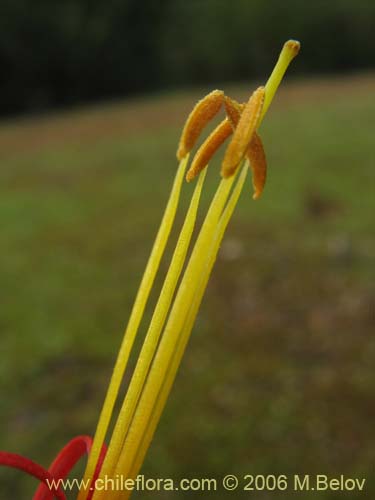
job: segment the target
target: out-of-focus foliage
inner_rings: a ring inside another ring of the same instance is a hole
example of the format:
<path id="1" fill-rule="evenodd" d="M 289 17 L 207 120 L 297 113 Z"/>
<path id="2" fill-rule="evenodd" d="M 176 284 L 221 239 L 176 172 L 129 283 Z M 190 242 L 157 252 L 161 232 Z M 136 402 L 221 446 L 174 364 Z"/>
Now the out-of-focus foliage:
<path id="1" fill-rule="evenodd" d="M 104 1 L 63 0 L 2 0 L 0 11 L 0 113 L 7 113 L 44 108 L 57 105 L 183 85 L 253 78 L 262 75 L 271 68 L 280 44 L 291 36 L 303 41 L 303 54 L 295 70 L 302 72 L 332 72 L 373 66 L 375 50 L 375 3 L 371 0 L 354 0 L 299 2 L 292 0 L 235 0 L 110 0 Z"/>

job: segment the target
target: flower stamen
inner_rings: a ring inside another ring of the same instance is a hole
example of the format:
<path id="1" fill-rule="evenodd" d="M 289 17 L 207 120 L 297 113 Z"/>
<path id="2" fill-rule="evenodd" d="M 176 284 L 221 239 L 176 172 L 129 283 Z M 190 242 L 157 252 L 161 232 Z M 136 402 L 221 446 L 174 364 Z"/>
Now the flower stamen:
<path id="1" fill-rule="evenodd" d="M 254 133 L 258 125 L 265 97 L 265 90 L 263 86 L 256 89 L 245 106 L 240 119 L 225 153 L 221 170 L 222 177 L 227 178 L 233 175 L 244 156 Z"/>
<path id="2" fill-rule="evenodd" d="M 227 118 L 218 125 L 200 147 L 187 174 L 188 181 L 201 172 L 169 269 L 153 314 L 135 370 L 116 422 L 107 455 L 100 474 L 115 477 L 118 473 L 128 478 L 135 477 L 140 468 L 165 404 L 193 326 L 222 238 L 244 184 L 250 160 L 253 170 L 254 197 L 258 198 L 264 185 L 266 174 L 266 162 L 262 143 L 256 132 L 289 63 L 294 57 L 299 46 L 298 42 L 287 42 L 284 46 L 276 66 L 265 86 L 257 89 L 246 104 L 242 105 L 225 97 Z M 215 90 L 198 102 L 186 121 L 178 148 L 177 156 L 181 161 L 164 217 L 141 284 L 118 357 L 100 418 L 84 479 L 90 479 L 97 463 L 100 448 L 108 429 L 115 403 L 130 354 L 175 216 L 181 188 L 181 181 L 188 163 L 189 155 L 203 129 L 219 111 L 224 101 L 224 92 Z M 233 137 L 227 148 L 222 166 L 222 178 L 186 264 L 187 252 L 194 227 L 200 193 L 204 176 L 202 171 L 219 147 L 233 132 Z M 126 499 L 131 495 L 130 491 L 106 493 L 94 491 L 94 499 Z M 81 488 L 79 500 L 87 499 L 87 493 Z M 240 173 L 236 172 L 246 154 L 247 158 Z"/>
<path id="3" fill-rule="evenodd" d="M 225 96 L 224 99 L 224 105 L 227 116 L 232 126 L 233 130 L 235 130 L 240 120 L 245 104 L 240 104 L 235 100 L 229 97 L 230 96 Z"/>
<path id="4" fill-rule="evenodd" d="M 232 133 L 233 131 L 232 126 L 228 119 L 224 119 L 212 132 L 203 143 L 198 150 L 195 155 L 186 176 L 186 180 L 189 182 L 197 176 L 208 164 L 211 159 L 219 148 Z"/>
<path id="5" fill-rule="evenodd" d="M 215 116 L 219 111 L 223 103 L 224 93 L 220 90 L 214 90 L 197 103 L 188 117 L 182 132 L 177 152 L 177 157 L 180 161 L 191 151 L 195 144 L 203 129 Z"/>
<path id="6" fill-rule="evenodd" d="M 253 186 L 254 190 L 253 199 L 255 200 L 259 198 L 264 188 L 266 180 L 267 170 L 267 163 L 264 148 L 260 136 L 254 131 L 249 147 L 247 149 L 246 155 L 249 161 L 252 172 Z M 240 104 L 226 95 L 224 99 L 226 113 L 234 130 L 237 126 L 242 112 L 246 104 Z"/>
<path id="7" fill-rule="evenodd" d="M 266 180 L 267 174 L 267 164 L 266 157 L 262 141 L 259 135 L 255 131 L 247 151 L 247 156 L 249 160 L 252 171 L 252 178 L 254 191 L 253 198 L 255 200 L 259 198 L 264 188 Z"/>

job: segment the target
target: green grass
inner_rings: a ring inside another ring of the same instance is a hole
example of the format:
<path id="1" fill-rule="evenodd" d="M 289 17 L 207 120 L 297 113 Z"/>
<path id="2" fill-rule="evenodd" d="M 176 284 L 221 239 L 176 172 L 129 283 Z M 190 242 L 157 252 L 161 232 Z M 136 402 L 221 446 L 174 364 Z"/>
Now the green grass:
<path id="1" fill-rule="evenodd" d="M 367 76 L 286 84 L 261 128 L 269 163 L 268 183 L 261 201 L 252 202 L 249 182 L 232 220 L 210 282 L 183 364 L 143 470 L 147 477 L 221 477 L 227 474 L 340 474 L 368 478 L 363 499 L 375 496 L 373 465 L 375 456 L 374 403 L 374 280 L 375 274 L 373 129 L 375 77 Z M 0 320 L 2 361 L 0 365 L 1 413 L 0 442 L 3 449 L 25 454 L 46 466 L 67 440 L 80 433 L 93 433 L 122 334 L 176 168 L 175 151 L 181 124 L 197 93 L 126 102 L 45 117 L 4 123 L 0 126 L 0 269 L 1 297 Z M 10 470 L 0 470 L 0 498 L 30 498 L 35 483 Z M 256 498 L 297 498 L 327 500 L 343 498 L 341 492 L 261 493 Z M 218 180 L 219 163 L 212 164 L 202 205 L 206 206 Z M 137 494 L 133 498 L 199 498 L 202 494 Z M 227 498 L 249 498 L 249 492 L 238 491 Z M 193 186 L 188 185 L 183 197 L 184 207 Z M 223 492 L 207 494 L 209 498 L 222 498 Z M 244 88 L 237 88 L 233 96 L 243 96 Z"/>

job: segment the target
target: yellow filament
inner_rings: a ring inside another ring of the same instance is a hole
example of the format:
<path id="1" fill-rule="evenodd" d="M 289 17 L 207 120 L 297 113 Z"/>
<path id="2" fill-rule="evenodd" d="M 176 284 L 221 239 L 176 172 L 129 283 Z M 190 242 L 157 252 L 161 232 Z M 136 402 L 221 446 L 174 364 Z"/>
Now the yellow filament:
<path id="1" fill-rule="evenodd" d="M 139 288 L 117 358 L 109 386 L 100 416 L 91 451 L 89 457 L 84 476 L 84 480 L 87 481 L 92 479 L 98 459 L 112 415 L 113 409 L 127 364 L 129 357 L 144 311 L 159 265 L 165 249 L 175 216 L 179 200 L 182 185 L 189 155 L 187 155 L 180 163 L 175 178 L 167 205 Z M 89 489 L 81 489 L 78 496 L 78 500 L 86 500 Z"/>
<path id="2" fill-rule="evenodd" d="M 129 477 L 134 479 L 138 474 L 154 434 L 172 387 L 195 321 L 201 301 L 219 249 L 226 229 L 244 185 L 248 170 L 248 165 L 245 164 L 240 175 L 226 207 L 219 221 L 206 261 L 207 262 L 192 304 L 189 311 L 184 327 L 177 344 L 170 364 L 150 419 L 134 460 Z M 125 492 L 120 498 L 125 499 L 130 496 L 130 492 Z"/>
<path id="3" fill-rule="evenodd" d="M 142 438 L 150 418 L 168 367 L 174 352 L 175 345 L 184 326 L 185 321 L 205 267 L 206 261 L 204 257 L 212 241 L 213 234 L 229 194 L 234 177 L 221 181 L 202 227 L 183 277 L 174 302 L 156 354 L 140 399 L 114 474 L 122 474 L 127 478 L 137 451 L 138 445 Z"/>
<path id="4" fill-rule="evenodd" d="M 116 465 L 137 404 L 153 357 L 156 350 L 162 329 L 164 325 L 181 271 L 184 263 L 194 227 L 201 193 L 206 171 L 203 171 L 200 176 L 192 197 L 191 201 L 163 286 L 151 320 L 149 328 L 131 381 L 123 403 L 99 477 L 102 478 L 110 475 Z M 103 499 L 106 495 L 106 491 L 98 491 L 94 496 L 95 500 Z"/>

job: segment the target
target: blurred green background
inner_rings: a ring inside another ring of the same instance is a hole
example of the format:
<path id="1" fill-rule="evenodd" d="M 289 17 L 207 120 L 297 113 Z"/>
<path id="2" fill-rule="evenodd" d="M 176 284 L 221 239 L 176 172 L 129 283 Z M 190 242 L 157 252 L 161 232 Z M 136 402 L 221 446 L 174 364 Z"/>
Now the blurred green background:
<path id="1" fill-rule="evenodd" d="M 269 178 L 262 200 L 252 202 L 250 179 L 229 226 L 185 358 L 142 472 L 149 477 L 220 477 L 229 474 L 339 474 L 367 479 L 365 493 L 354 498 L 374 498 L 375 418 L 374 257 L 374 115 L 375 111 L 374 36 L 370 36 L 375 10 L 373 2 L 302 3 L 198 1 L 134 2 L 18 2 L 2 1 L 0 48 L 2 67 L 0 104 L 3 114 L 30 114 L 3 118 L 0 127 L 0 279 L 1 285 L 0 448 L 27 455 L 46 467 L 66 441 L 80 433 L 93 434 L 120 341 L 176 169 L 175 149 L 184 120 L 195 101 L 212 88 L 221 87 L 234 98 L 243 99 L 269 74 L 283 42 L 292 36 L 302 41 L 301 55 L 294 61 L 261 130 L 268 157 Z M 36 483 L 16 472 L 0 468 L 0 499 L 30 499 Z M 328 500 L 344 498 L 341 492 L 288 493 L 257 493 L 257 499 L 294 498 Z M 211 164 L 200 213 L 200 222 L 218 181 L 219 163 Z M 199 498 L 203 493 L 137 494 L 134 498 Z M 208 498 L 249 498 L 249 491 L 204 493 Z M 186 185 L 173 237 L 177 234 L 193 185 Z M 160 287 L 172 248 L 171 244 L 156 285 Z M 82 105 L 82 101 L 99 99 L 100 103 Z M 79 104 L 59 111 L 52 107 Z M 149 311 L 140 333 L 147 328 Z"/>
<path id="2" fill-rule="evenodd" d="M 275 47 L 292 37 L 303 40 L 304 54 L 294 72 L 303 74 L 342 72 L 374 67 L 375 39 L 375 3 L 371 0 L 316 0 L 312 2 L 302 2 L 295 0 L 234 0 L 106 0 L 2 0 L 0 20 L 0 113 L 44 110 L 50 107 L 127 95 L 144 93 L 203 84 L 263 78 L 274 62 Z"/>

